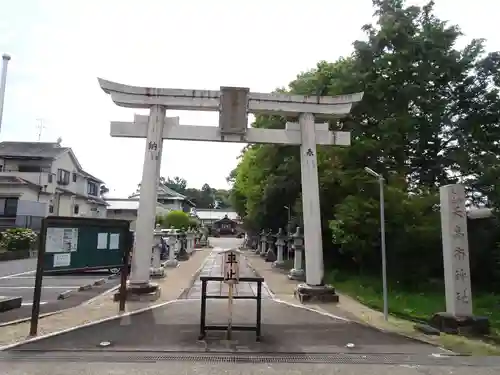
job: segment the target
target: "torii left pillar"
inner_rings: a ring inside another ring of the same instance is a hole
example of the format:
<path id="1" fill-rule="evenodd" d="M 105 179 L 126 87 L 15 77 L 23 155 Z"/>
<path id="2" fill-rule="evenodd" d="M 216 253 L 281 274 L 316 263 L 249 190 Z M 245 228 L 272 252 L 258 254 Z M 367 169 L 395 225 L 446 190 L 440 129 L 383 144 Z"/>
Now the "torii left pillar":
<path id="1" fill-rule="evenodd" d="M 315 115 L 325 118 L 341 118 L 348 114 L 355 103 L 361 101 L 362 93 L 333 97 L 315 97 L 274 94 L 252 93 L 246 88 L 222 87 L 220 91 L 170 89 L 129 86 L 99 79 L 101 87 L 117 105 L 130 108 L 150 108 L 150 116 L 135 116 L 134 122 L 111 122 L 111 135 L 118 137 L 146 138 L 146 148 L 140 194 L 140 205 L 136 226 L 136 241 L 128 294 L 158 294 L 157 286 L 149 281 L 149 269 L 154 223 L 157 185 L 161 161 L 162 139 L 201 141 L 301 145 L 301 169 L 306 267 L 306 283 L 298 286 L 295 294 L 302 300 L 336 301 L 338 298 L 333 287 L 324 285 L 323 279 L 324 275 L 316 145 L 335 145 L 348 146 L 350 142 L 350 132 L 329 131 L 327 123 L 315 123 Z M 179 119 L 165 117 L 165 108 L 179 110 L 219 111 L 219 127 L 179 125 Z M 275 114 L 299 118 L 299 123 L 287 123 L 286 129 L 268 129 L 248 128 L 247 113 L 264 114 Z"/>
<path id="2" fill-rule="evenodd" d="M 160 290 L 157 284 L 150 282 L 151 249 L 154 240 L 153 229 L 155 225 L 158 178 L 160 172 L 163 143 L 163 130 L 165 119 L 166 110 L 164 106 L 153 105 L 150 110 L 148 129 L 144 154 L 144 160 L 140 191 L 140 199 L 136 224 L 136 233 L 141 233 L 136 238 L 135 247 L 132 259 L 132 266 L 129 281 L 129 286 L 127 291 L 129 299 L 142 298 L 146 297 L 151 300 L 156 300 L 160 295 Z"/>

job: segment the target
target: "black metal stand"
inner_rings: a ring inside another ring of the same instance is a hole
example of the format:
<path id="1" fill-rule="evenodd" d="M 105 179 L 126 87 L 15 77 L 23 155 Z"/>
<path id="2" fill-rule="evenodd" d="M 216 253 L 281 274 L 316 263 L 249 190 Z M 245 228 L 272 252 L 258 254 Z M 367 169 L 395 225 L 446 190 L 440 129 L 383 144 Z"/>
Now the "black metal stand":
<path id="1" fill-rule="evenodd" d="M 200 323 L 200 329 L 199 340 L 204 339 L 207 331 L 228 331 L 228 325 L 206 325 L 206 313 L 207 299 L 228 299 L 228 296 L 212 295 L 207 295 L 207 285 L 208 281 L 223 282 L 225 277 L 219 276 L 202 276 L 201 278 L 202 284 L 201 304 Z M 257 283 L 257 296 L 233 296 L 234 300 L 243 299 L 253 299 L 257 301 L 256 316 L 256 326 L 249 326 L 231 325 L 231 331 L 252 331 L 256 333 L 256 341 L 259 342 L 261 338 L 261 328 L 262 306 L 262 284 L 264 279 L 260 277 L 240 277 L 238 282 L 253 282 Z"/>

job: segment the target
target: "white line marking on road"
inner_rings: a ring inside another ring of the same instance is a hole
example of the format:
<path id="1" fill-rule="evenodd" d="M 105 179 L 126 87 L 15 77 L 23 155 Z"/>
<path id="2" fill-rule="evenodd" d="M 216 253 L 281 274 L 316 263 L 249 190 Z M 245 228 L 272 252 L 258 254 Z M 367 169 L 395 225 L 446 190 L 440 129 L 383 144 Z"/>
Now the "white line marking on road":
<path id="1" fill-rule="evenodd" d="M 36 278 L 35 274 L 31 276 L 12 276 L 9 278 L 18 279 L 30 279 L 32 280 Z M 59 276 L 43 276 L 43 280 L 50 279 L 55 279 L 60 280 L 69 279 L 67 276 L 66 278 Z M 80 278 L 83 280 L 93 280 L 96 278 Z M 70 277 L 71 279 L 75 279 L 75 277 Z M 76 279 L 81 279 L 77 277 Z"/>
<path id="2" fill-rule="evenodd" d="M 21 306 L 32 306 L 33 304 L 33 302 L 22 302 Z M 44 305 L 48 303 L 47 301 L 42 301 L 41 300 L 40 305 Z"/>
<path id="3" fill-rule="evenodd" d="M 42 289 L 76 289 L 79 287 L 77 286 L 42 286 Z M 33 286 L 0 286 L 0 289 L 32 289 L 35 287 Z"/>
<path id="4" fill-rule="evenodd" d="M 30 270 L 32 271 L 27 271 L 19 273 L 2 276 L 0 276 L 0 280 L 2 279 L 6 279 L 13 278 L 17 276 L 19 276 L 31 274 L 36 272 L 36 270 Z"/>

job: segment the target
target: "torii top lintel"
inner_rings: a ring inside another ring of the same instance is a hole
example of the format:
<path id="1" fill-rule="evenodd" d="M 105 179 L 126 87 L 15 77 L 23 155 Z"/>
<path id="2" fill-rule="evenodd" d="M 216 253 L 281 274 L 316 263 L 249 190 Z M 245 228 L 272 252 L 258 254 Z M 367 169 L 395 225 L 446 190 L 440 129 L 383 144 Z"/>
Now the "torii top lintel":
<path id="1" fill-rule="evenodd" d="M 113 102 L 119 106 L 130 108 L 149 108 L 154 105 L 160 105 L 175 110 L 219 111 L 221 91 L 211 90 L 197 90 L 162 88 L 152 88 L 126 85 L 98 78 L 100 86 L 112 98 Z M 249 92 L 248 97 L 248 113 L 262 113 L 288 115 L 296 115 L 300 113 L 312 113 L 319 117 L 333 118 L 338 117 L 343 117 L 349 113 L 353 105 L 362 100 L 363 92 L 346 95 L 334 96 L 307 96 L 282 94 L 258 93 Z"/>

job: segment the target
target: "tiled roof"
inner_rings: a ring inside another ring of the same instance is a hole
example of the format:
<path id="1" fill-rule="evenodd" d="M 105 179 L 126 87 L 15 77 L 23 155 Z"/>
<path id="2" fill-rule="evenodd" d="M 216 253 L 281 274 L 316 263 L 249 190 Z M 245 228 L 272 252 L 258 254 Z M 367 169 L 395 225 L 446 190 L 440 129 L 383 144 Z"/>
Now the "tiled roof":
<path id="1" fill-rule="evenodd" d="M 214 210 L 198 209 L 193 212 L 195 212 L 197 217 L 201 220 L 219 220 L 225 217 L 226 215 L 229 219 L 234 220 L 238 220 L 239 218 L 238 214 L 236 212 L 232 211 L 218 210 Z"/>
<path id="2" fill-rule="evenodd" d="M 107 199 L 106 201 L 108 205 L 107 208 L 109 210 L 138 210 L 139 206 L 139 200 L 137 199 Z"/>
<path id="3" fill-rule="evenodd" d="M 10 185 L 8 186 L 17 185 L 24 185 L 31 188 L 35 189 L 36 191 L 40 191 L 44 193 L 41 186 L 39 185 L 26 180 L 15 176 L 0 176 L 0 185 Z"/>
<path id="4" fill-rule="evenodd" d="M 193 206 L 195 206 L 193 202 L 190 201 L 188 197 L 179 193 L 165 185 L 161 184 L 160 183 L 157 189 L 157 193 L 158 199 L 164 199 L 181 200 L 185 201 Z M 137 199 L 140 198 L 140 193 L 139 191 L 129 196 L 129 198 Z"/>
<path id="5" fill-rule="evenodd" d="M 38 158 L 55 158 L 70 149 L 66 147 L 60 147 L 60 145 L 56 143 L 46 142 L 0 142 L 0 157 L 15 157 Z"/>
<path id="6" fill-rule="evenodd" d="M 106 199 L 107 206 L 107 210 L 132 210 L 136 211 L 139 207 L 139 199 L 115 198 Z M 161 204 L 157 202 L 156 208 L 158 213 L 158 211 L 164 212 L 171 211 L 165 207 Z"/>
<path id="7" fill-rule="evenodd" d="M 61 147 L 58 143 L 50 142 L 0 142 L 0 157 L 7 158 L 33 158 L 37 159 L 44 158 L 54 159 L 66 152 L 70 152 L 71 157 L 73 158 L 78 170 L 86 177 L 99 183 L 103 183 L 103 181 L 83 170 L 71 148 L 67 147 Z"/>

